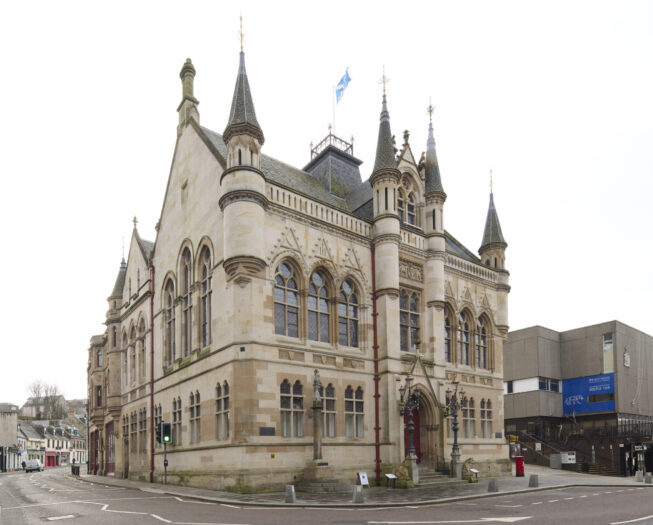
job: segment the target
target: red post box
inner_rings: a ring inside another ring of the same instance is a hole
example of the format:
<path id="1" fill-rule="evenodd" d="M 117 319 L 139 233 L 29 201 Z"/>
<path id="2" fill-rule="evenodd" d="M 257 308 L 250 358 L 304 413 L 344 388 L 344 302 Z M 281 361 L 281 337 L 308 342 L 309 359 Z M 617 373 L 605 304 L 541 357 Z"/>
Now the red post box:
<path id="1" fill-rule="evenodd" d="M 519 477 L 524 477 L 524 456 L 515 456 L 515 466 L 516 476 Z"/>

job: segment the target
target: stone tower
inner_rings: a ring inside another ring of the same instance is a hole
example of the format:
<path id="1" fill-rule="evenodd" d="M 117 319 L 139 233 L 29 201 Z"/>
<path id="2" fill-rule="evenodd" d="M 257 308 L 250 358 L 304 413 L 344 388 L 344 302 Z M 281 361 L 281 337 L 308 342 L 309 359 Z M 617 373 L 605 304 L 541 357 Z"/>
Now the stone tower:
<path id="1" fill-rule="evenodd" d="M 199 124 L 199 112 L 197 107 L 200 103 L 194 96 L 194 79 L 196 71 L 190 58 L 187 58 L 180 72 L 180 77 L 182 81 L 182 100 L 177 109 L 179 114 L 178 137 L 182 132 L 184 127 L 193 119 Z"/>
<path id="2" fill-rule="evenodd" d="M 260 275 L 266 264 L 264 260 L 264 229 L 260 226 L 264 224 L 267 201 L 265 194 L 265 179 L 261 169 L 261 147 L 264 142 L 263 132 L 257 120 L 245 66 L 245 54 L 241 49 L 239 69 L 236 81 L 229 120 L 223 134 L 223 139 L 227 147 L 227 166 L 221 177 L 221 196 L 219 204 L 224 216 L 224 267 L 229 279 L 234 279 L 240 283 L 246 282 L 254 275 Z"/>

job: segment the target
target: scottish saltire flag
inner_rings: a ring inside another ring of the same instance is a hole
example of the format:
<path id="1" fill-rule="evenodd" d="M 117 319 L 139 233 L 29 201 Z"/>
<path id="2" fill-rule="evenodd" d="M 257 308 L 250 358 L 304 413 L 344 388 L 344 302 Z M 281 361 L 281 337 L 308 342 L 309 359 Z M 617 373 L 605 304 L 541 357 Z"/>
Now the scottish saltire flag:
<path id="1" fill-rule="evenodd" d="M 351 79 L 348 72 L 348 68 L 346 68 L 346 72 L 340 80 L 336 87 L 336 102 L 340 102 L 343 95 L 344 91 L 347 87 Z"/>

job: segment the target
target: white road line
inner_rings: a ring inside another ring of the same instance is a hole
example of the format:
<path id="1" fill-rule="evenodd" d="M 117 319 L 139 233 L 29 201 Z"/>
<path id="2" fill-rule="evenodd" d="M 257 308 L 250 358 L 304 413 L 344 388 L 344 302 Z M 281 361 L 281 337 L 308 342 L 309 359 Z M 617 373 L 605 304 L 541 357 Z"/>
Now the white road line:
<path id="1" fill-rule="evenodd" d="M 527 516 L 525 517 L 504 517 L 482 518 L 474 520 L 454 520 L 432 521 L 367 521 L 367 524 L 396 525 L 425 525 L 448 524 L 471 523 L 489 523 L 493 522 L 512 523 L 532 518 L 532 516 Z M 197 525 L 195 524 L 178 524 L 181 525 Z M 215 525 L 213 524 L 206 524 L 209 525 Z"/>
<path id="2" fill-rule="evenodd" d="M 613 522 L 609 525 L 618 525 L 632 523 L 638 522 L 646 520 L 653 518 L 653 515 L 649 515 L 651 516 L 646 516 L 644 517 L 631 520 L 617 522 Z"/>
<path id="3" fill-rule="evenodd" d="M 585 495 L 581 495 L 581 496 L 578 497 L 580 498 L 586 498 L 589 496 Z"/>
<path id="4" fill-rule="evenodd" d="M 241 507 L 237 506 L 228 504 L 221 503 L 223 504 L 220 504 L 220 505 L 225 507 L 238 509 Z"/>
<path id="5" fill-rule="evenodd" d="M 171 521 L 154 514 L 148 514 L 152 517 L 156 519 L 165 523 L 172 523 Z"/>
<path id="6" fill-rule="evenodd" d="M 75 515 L 63 515 L 65 516 L 49 517 L 45 519 L 48 521 L 54 521 L 58 520 L 75 518 Z"/>
<path id="7" fill-rule="evenodd" d="M 572 500 L 575 498 L 573 497 L 567 497 L 563 499 L 567 500 Z"/>
<path id="8" fill-rule="evenodd" d="M 549 503 L 557 502 L 560 500 L 556 499 L 552 499 L 554 500 L 548 500 Z"/>
<path id="9" fill-rule="evenodd" d="M 508 505 L 501 505 L 497 504 L 496 507 L 509 508 L 516 508 L 524 506 L 522 504 Z"/>
<path id="10" fill-rule="evenodd" d="M 544 502 L 539 501 L 541 502 L 533 502 L 530 504 L 535 505 L 539 505 L 543 503 Z"/>

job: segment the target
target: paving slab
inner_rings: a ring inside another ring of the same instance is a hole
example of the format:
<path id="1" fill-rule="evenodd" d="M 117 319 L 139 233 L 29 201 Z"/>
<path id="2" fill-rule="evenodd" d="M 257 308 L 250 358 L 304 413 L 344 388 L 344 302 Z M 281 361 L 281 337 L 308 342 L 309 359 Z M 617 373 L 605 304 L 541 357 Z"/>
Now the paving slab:
<path id="1" fill-rule="evenodd" d="M 498 478 L 499 492 L 488 492 L 489 478 L 479 479 L 479 483 L 469 483 L 399 489 L 380 487 L 365 488 L 365 503 L 352 504 L 352 493 L 325 493 L 317 494 L 296 492 L 296 503 L 286 503 L 286 492 L 244 494 L 174 485 L 168 485 L 85 474 L 80 475 L 81 480 L 101 485 L 116 486 L 175 496 L 240 506 L 321 507 L 374 507 L 407 506 L 441 503 L 527 492 L 531 492 L 576 486 L 653 487 L 637 481 L 632 477 L 619 477 L 595 475 L 554 469 L 534 465 L 525 467 L 525 477 L 517 477 L 513 474 Z M 529 487 L 529 474 L 535 474 L 538 478 L 538 487 Z"/>

